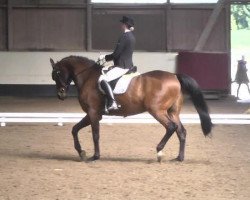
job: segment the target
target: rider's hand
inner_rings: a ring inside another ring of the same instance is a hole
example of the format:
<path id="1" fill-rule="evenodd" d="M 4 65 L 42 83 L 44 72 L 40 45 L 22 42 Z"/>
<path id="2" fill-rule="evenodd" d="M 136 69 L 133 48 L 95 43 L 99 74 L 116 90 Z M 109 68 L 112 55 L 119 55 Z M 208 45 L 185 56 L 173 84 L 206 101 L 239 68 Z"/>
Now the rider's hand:
<path id="1" fill-rule="evenodd" d="M 105 62 L 106 61 L 105 56 L 106 55 L 100 55 L 99 58 L 100 61 L 104 61 Z"/>
<path id="2" fill-rule="evenodd" d="M 98 63 L 101 65 L 104 65 L 106 62 L 105 55 L 100 55 L 98 59 Z"/>

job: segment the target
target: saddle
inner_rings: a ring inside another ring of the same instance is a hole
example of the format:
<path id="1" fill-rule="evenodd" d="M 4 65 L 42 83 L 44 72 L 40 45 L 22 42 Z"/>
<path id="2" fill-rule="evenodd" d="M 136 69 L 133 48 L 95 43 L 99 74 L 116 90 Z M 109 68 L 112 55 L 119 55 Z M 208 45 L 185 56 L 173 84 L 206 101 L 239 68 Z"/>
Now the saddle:
<path id="1" fill-rule="evenodd" d="M 137 76 L 140 75 L 137 71 L 137 67 L 135 66 L 134 65 L 128 72 L 122 76 L 116 79 L 109 82 L 110 85 L 113 91 L 113 94 L 122 94 L 126 92 L 132 79 Z M 107 113 L 108 113 L 107 109 L 109 102 L 107 97 L 105 97 L 105 105 L 104 112 Z M 100 85 L 99 87 L 101 88 Z M 110 68 L 109 69 L 110 71 Z"/>
<path id="2" fill-rule="evenodd" d="M 115 95 L 116 93 L 117 95 L 116 91 L 118 90 L 115 90 L 119 80 L 121 80 L 121 82 L 123 82 L 123 86 L 124 86 L 125 90 L 123 93 L 125 93 L 128 86 L 132 78 L 140 74 L 137 71 L 137 66 L 132 66 L 134 67 L 130 68 L 128 72 L 122 76 L 116 79 L 109 82 L 110 85 Z M 117 86 L 120 88 L 122 87 L 122 86 Z M 117 94 L 123 94 L 121 93 L 117 92 L 119 93 Z M 127 75 L 131 75 L 132 76 L 127 76 Z M 120 84 L 118 85 L 122 85 L 122 84 Z M 125 79 L 123 80 L 120 79 Z M 126 79 L 126 82 L 125 80 Z"/>

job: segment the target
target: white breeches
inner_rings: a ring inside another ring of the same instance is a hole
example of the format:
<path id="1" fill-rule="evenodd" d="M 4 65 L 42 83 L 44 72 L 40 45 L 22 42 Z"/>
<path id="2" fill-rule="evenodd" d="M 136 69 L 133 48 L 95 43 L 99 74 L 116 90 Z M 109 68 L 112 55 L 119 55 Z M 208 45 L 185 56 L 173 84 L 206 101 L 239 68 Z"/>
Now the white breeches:
<path id="1" fill-rule="evenodd" d="M 103 80 L 107 80 L 105 81 L 109 82 L 118 78 L 122 76 L 128 72 L 129 70 L 130 69 L 125 69 L 118 67 L 114 67 L 114 68 L 110 70 L 106 73 L 104 73 L 100 76 L 99 81 L 99 82 Z"/>

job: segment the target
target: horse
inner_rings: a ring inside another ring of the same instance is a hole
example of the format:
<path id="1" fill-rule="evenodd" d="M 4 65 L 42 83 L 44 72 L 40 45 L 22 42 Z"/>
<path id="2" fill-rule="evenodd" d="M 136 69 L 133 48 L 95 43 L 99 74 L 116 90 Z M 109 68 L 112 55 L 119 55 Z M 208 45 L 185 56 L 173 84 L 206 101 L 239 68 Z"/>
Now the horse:
<path id="1" fill-rule="evenodd" d="M 179 140 L 179 153 L 176 159 L 178 161 L 184 161 L 186 137 L 186 130 L 180 120 L 180 113 L 183 103 L 185 93 L 189 94 L 200 119 L 202 131 L 205 136 L 210 135 L 213 125 L 209 113 L 208 108 L 201 90 L 196 81 L 192 78 L 183 74 L 176 74 L 164 71 L 156 70 L 135 76 L 131 81 L 127 90 L 124 94 L 115 95 L 116 100 L 121 107 L 117 110 L 111 111 L 108 115 L 122 116 L 124 117 L 141 113 L 146 112 L 150 113 L 166 130 L 165 134 L 159 143 L 156 148 L 157 160 L 161 163 L 163 154 L 162 150 L 175 131 Z M 72 131 L 75 149 L 78 153 L 81 160 L 86 162 L 100 159 L 99 135 L 100 129 L 100 121 L 104 113 L 105 101 L 105 95 L 99 90 L 98 80 L 102 72 L 102 66 L 96 62 L 85 57 L 75 56 L 68 56 L 56 63 L 50 58 L 52 69 L 52 78 L 56 84 L 57 95 L 60 100 L 66 99 L 69 85 L 73 81 L 77 89 L 78 95 L 78 99 L 82 109 L 87 114 L 82 120 L 73 126 Z M 94 156 L 87 158 L 85 150 L 83 150 L 79 141 L 78 134 L 79 130 L 90 125 L 91 127 L 94 146 Z"/>

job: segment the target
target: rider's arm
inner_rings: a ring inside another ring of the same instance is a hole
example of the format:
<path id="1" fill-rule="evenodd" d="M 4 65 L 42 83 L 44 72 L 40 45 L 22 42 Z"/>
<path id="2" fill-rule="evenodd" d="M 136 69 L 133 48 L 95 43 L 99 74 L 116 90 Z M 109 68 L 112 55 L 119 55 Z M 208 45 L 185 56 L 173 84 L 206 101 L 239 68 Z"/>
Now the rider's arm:
<path id="1" fill-rule="evenodd" d="M 116 46 L 115 51 L 111 54 L 105 56 L 105 60 L 108 61 L 109 61 L 119 58 L 119 57 L 123 50 L 126 44 L 126 37 L 127 36 L 123 35 L 118 42 Z"/>

